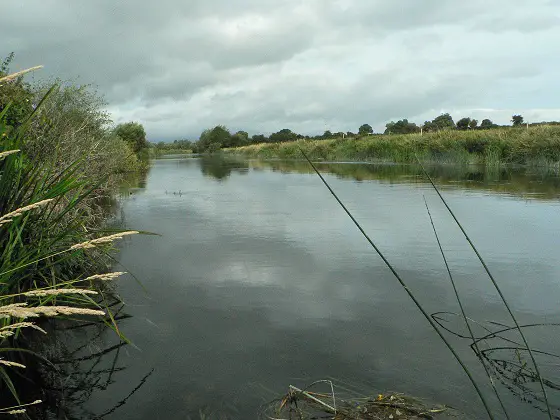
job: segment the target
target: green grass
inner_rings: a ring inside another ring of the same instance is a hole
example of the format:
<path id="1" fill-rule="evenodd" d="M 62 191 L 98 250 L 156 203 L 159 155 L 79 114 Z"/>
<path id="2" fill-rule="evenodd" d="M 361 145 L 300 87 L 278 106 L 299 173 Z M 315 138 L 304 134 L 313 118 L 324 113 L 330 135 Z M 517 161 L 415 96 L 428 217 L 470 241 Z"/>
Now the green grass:
<path id="1" fill-rule="evenodd" d="M 20 395 L 18 386 L 30 369 L 24 370 L 31 356 L 36 362 L 49 363 L 43 358 L 29 350 L 28 339 L 37 344 L 45 331 L 41 329 L 43 320 L 51 317 L 73 318 L 87 316 L 101 317 L 102 321 L 115 330 L 121 340 L 126 340 L 119 330 L 106 298 L 111 296 L 110 282 L 90 277 L 107 270 L 108 256 L 117 233 L 100 229 L 103 221 L 94 203 L 100 191 L 106 188 L 106 177 L 111 173 L 100 171 L 93 176 L 91 172 L 91 155 L 85 149 L 73 160 L 67 156 L 59 160 L 37 158 L 26 153 L 30 145 L 42 141 L 35 136 L 41 132 L 38 124 L 52 125 L 45 119 L 49 112 L 45 107 L 57 90 L 56 84 L 50 89 L 29 114 L 22 117 L 13 126 L 6 123 L 13 101 L 3 105 L 0 112 L 0 268 L 0 415 L 13 410 L 26 410 L 32 401 L 28 395 Z M 64 132 L 74 134 L 79 127 L 70 125 Z M 3 81 L 0 74 L 0 91 L 9 82 Z M 116 166 L 97 166 L 112 172 Z M 69 143 L 72 138 L 61 138 L 59 144 Z M 104 280 L 118 277 L 109 275 Z"/>
<path id="2" fill-rule="evenodd" d="M 328 140 L 302 140 L 286 143 L 265 143 L 223 150 L 227 154 L 242 154 L 249 157 L 264 158 L 301 159 L 300 148 L 312 159 L 334 161 L 368 161 L 406 163 L 416 163 L 416 157 L 425 162 L 464 164 L 485 164 L 491 166 L 506 164 L 533 165 L 560 165 L 560 127 L 552 126 L 538 126 L 538 127 L 464 131 L 444 131 L 435 133 L 399 135 L 378 135 L 357 139 L 351 138 Z"/>
<path id="3" fill-rule="evenodd" d="M 151 150 L 150 148 L 150 155 L 153 157 L 159 157 L 169 155 L 175 155 L 192 154 L 194 150 L 190 149 L 177 149 L 173 148 L 165 149 L 156 148 L 152 148 Z"/>

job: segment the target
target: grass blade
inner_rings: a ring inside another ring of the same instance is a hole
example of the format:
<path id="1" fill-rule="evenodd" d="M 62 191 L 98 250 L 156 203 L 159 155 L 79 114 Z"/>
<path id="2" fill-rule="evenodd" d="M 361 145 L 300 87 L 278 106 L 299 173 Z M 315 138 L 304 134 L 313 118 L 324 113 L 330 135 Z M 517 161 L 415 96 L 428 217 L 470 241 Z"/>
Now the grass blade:
<path id="1" fill-rule="evenodd" d="M 424 200 L 427 211 L 435 237 L 447 271 L 451 283 L 463 318 L 472 340 L 472 345 L 474 346 L 477 355 L 481 354 L 477 339 L 476 339 L 465 311 L 455 282 L 437 232 L 425 195 Z M 506 417 L 509 420 L 509 415 L 496 387 L 484 360 L 481 357 L 480 360 L 493 390 Z"/>
<path id="2" fill-rule="evenodd" d="M 533 353 L 523 332 L 508 302 L 494 277 L 491 273 L 485 261 L 458 219 L 444 198 L 425 168 L 417 157 L 417 160 L 423 172 L 459 228 L 463 234 L 479 260 L 499 295 L 503 303 L 514 323 L 522 339 L 534 366 L 538 377 L 550 420 L 554 418 L 553 417 L 547 394 L 541 373 Z"/>
<path id="3" fill-rule="evenodd" d="M 364 237 L 380 257 L 384 263 L 389 269 L 393 275 L 404 289 L 416 306 L 450 351 L 468 377 L 476 391 L 490 419 L 494 419 L 491 409 L 482 392 L 468 368 L 435 323 L 427 312 L 416 298 L 405 282 L 392 265 L 354 217 L 327 182 L 305 153 L 300 148 L 300 151 L 324 184 Z"/>

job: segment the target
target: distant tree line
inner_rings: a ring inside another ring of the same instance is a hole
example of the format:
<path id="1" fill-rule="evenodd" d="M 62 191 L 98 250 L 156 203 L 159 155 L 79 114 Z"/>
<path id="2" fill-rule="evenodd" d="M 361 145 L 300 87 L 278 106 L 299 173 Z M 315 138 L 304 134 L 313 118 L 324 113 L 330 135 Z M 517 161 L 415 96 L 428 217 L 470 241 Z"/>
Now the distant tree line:
<path id="1" fill-rule="evenodd" d="M 368 124 L 364 124 L 358 128 L 358 134 L 351 132 L 333 132 L 326 130 L 323 134 L 314 136 L 299 134 L 289 129 L 285 128 L 278 131 L 267 136 L 263 134 L 256 134 L 251 136 L 245 131 L 238 131 L 232 134 L 225 126 L 220 125 L 202 132 L 197 143 L 191 143 L 193 152 L 211 152 L 216 151 L 222 148 L 237 147 L 261 143 L 278 143 L 295 141 L 300 139 L 319 140 L 323 140 L 348 137 L 358 137 L 373 134 L 373 128 Z"/>
<path id="2" fill-rule="evenodd" d="M 172 142 L 165 142 L 161 141 L 153 145 L 157 150 L 165 151 L 168 150 L 193 150 L 194 146 L 194 142 L 186 139 L 182 139 L 180 140 L 175 140 Z"/>
<path id="3" fill-rule="evenodd" d="M 204 130 L 196 143 L 186 140 L 176 140 L 172 143 L 159 143 L 155 146 L 162 149 L 189 149 L 199 153 L 217 151 L 222 148 L 237 147 L 261 143 L 276 143 L 289 142 L 302 139 L 317 140 L 324 140 L 342 138 L 360 138 L 365 136 L 376 135 L 371 125 L 366 123 L 361 125 L 356 132 L 332 132 L 328 130 L 322 134 L 314 136 L 299 134 L 289 129 L 285 128 L 269 135 L 257 134 L 251 136 L 245 131 L 238 131 L 232 134 L 224 125 L 219 125 L 213 128 Z M 410 134 L 424 132 L 434 132 L 448 130 L 485 130 L 511 126 L 499 126 L 489 119 L 483 119 L 479 124 L 478 120 L 468 117 L 461 118 L 456 123 L 449 113 L 444 113 L 430 121 L 426 121 L 420 126 L 405 119 L 386 123 L 385 135 L 398 134 Z M 523 115 L 512 115 L 512 127 L 525 126 Z M 541 125 L 560 125 L 560 122 L 542 122 L 528 124 L 532 126 Z"/>

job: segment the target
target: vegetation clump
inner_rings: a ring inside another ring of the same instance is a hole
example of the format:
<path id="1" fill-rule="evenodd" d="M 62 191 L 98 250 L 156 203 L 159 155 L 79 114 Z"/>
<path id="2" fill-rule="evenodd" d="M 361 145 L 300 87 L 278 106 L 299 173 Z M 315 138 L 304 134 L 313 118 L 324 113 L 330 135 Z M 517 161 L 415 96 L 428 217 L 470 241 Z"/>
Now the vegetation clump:
<path id="1" fill-rule="evenodd" d="M 302 140 L 284 143 L 263 143 L 224 150 L 231 154 L 239 154 L 255 158 L 270 158 L 301 159 L 301 150 L 313 159 L 332 161 L 368 161 L 406 163 L 415 163 L 418 158 L 425 162 L 496 165 L 503 164 L 538 165 L 560 165 L 560 129 L 556 126 L 539 126 L 526 129 L 505 129 L 456 131 L 438 131 L 424 134 L 380 135 L 365 137 L 360 139 L 348 138 L 339 138 L 331 140 Z"/>
<path id="2" fill-rule="evenodd" d="M 0 78 L 0 370 L 0 414 L 24 414 L 44 400 L 20 394 L 20 385 L 33 382 L 33 378 L 24 375 L 29 364 L 50 363 L 29 348 L 31 343 L 37 343 L 46 330 L 42 325 L 50 318 L 97 317 L 114 329 L 120 339 L 125 340 L 117 327 L 107 299 L 111 294 L 110 282 L 124 273 L 108 272 L 108 253 L 116 240 L 137 232 L 119 232 L 103 229 L 104 214 L 98 200 L 110 194 L 118 172 L 131 169 L 121 164 L 136 164 L 134 153 L 127 144 L 113 133 L 97 96 L 85 88 L 55 84 L 49 88 L 28 86 L 18 74 L 12 75 L 1 72 Z M 41 394 L 42 390 L 37 386 L 36 393 Z"/>
<path id="3" fill-rule="evenodd" d="M 380 394 L 375 397 L 359 397 L 337 398 L 332 381 L 318 381 L 303 390 L 291 385 L 286 395 L 263 406 L 260 415 L 261 420 L 306 420 L 322 418 L 330 418 L 336 420 L 384 420 L 447 419 L 460 417 L 456 411 L 443 405 L 430 405 L 423 401 L 403 394 L 395 393 Z M 312 391 L 318 383 L 326 383 L 330 384 L 330 389 L 326 392 Z"/>

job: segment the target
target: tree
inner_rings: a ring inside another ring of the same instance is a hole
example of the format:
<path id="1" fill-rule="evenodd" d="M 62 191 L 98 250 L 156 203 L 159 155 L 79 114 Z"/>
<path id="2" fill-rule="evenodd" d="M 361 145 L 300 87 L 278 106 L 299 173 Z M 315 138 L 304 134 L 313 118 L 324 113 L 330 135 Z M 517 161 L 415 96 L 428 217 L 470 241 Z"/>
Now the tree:
<path id="1" fill-rule="evenodd" d="M 238 132 L 234 134 L 231 138 L 230 147 L 238 147 L 243 146 L 249 144 L 249 136 L 247 132 L 243 131 L 238 131 Z"/>
<path id="2" fill-rule="evenodd" d="M 332 132 L 330 130 L 326 130 L 322 136 L 322 139 L 331 139 L 333 136 Z"/>
<path id="3" fill-rule="evenodd" d="M 350 131 L 346 133 L 346 137 L 352 137 L 352 138 L 356 136 L 356 134 L 352 132 L 350 132 Z"/>
<path id="4" fill-rule="evenodd" d="M 511 122 L 513 123 L 513 126 L 520 126 L 524 123 L 524 119 L 522 115 L 513 115 L 512 118 Z"/>
<path id="5" fill-rule="evenodd" d="M 148 147 L 148 143 L 146 139 L 146 134 L 143 126 L 139 123 L 134 122 L 130 122 L 118 125 L 115 130 L 115 134 L 127 143 L 136 154 L 145 148 Z"/>
<path id="6" fill-rule="evenodd" d="M 458 130 L 468 130 L 470 126 L 471 120 L 469 117 L 464 117 L 466 118 L 461 118 L 461 119 L 457 121 L 456 126 Z"/>
<path id="7" fill-rule="evenodd" d="M 430 132 L 437 131 L 437 127 L 430 121 L 425 121 L 423 125 L 422 126 L 423 131 L 426 132 Z"/>
<path id="8" fill-rule="evenodd" d="M 298 136 L 297 134 L 288 129 L 283 129 L 278 132 L 274 133 L 270 135 L 270 142 L 284 142 L 293 141 L 297 140 Z"/>
<path id="9" fill-rule="evenodd" d="M 455 128 L 455 124 L 452 117 L 451 117 L 449 113 L 445 113 L 435 118 L 432 122 L 437 129 L 438 130 L 450 129 L 454 129 Z"/>
<path id="10" fill-rule="evenodd" d="M 368 124 L 364 124 L 360 126 L 358 132 L 359 135 L 362 136 L 368 135 L 373 133 L 373 128 Z"/>
<path id="11" fill-rule="evenodd" d="M 475 119 L 471 119 L 470 123 L 469 124 L 469 128 L 473 130 L 476 129 L 478 125 L 478 121 Z"/>
<path id="12" fill-rule="evenodd" d="M 414 123 L 410 123 L 407 119 L 403 119 L 396 122 L 391 121 L 390 123 L 386 124 L 386 129 L 384 134 L 409 134 L 419 132 L 420 128 Z"/>
<path id="13" fill-rule="evenodd" d="M 268 141 L 267 137 L 261 134 L 257 134 L 259 135 L 253 135 L 251 139 L 251 143 L 255 144 L 260 143 L 264 143 Z"/>
<path id="14" fill-rule="evenodd" d="M 483 119 L 480 126 L 481 129 L 490 129 L 494 127 L 494 123 L 489 119 Z"/>
<path id="15" fill-rule="evenodd" d="M 197 144 L 197 150 L 200 152 L 213 152 L 218 150 L 223 147 L 230 147 L 232 137 L 230 133 L 226 127 L 222 126 L 217 126 L 212 129 L 208 129 L 203 131 Z"/>

